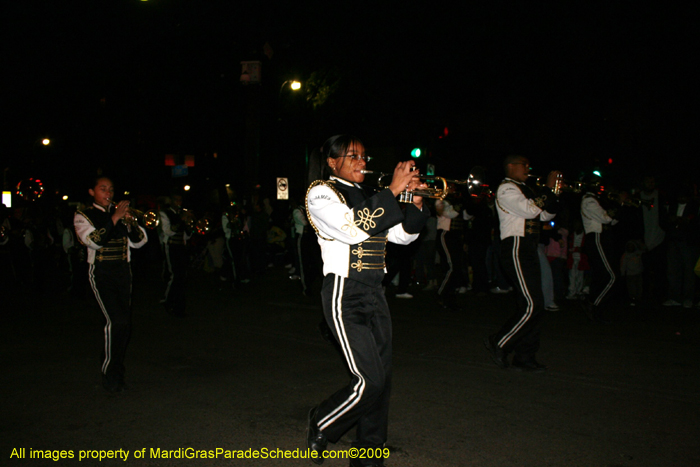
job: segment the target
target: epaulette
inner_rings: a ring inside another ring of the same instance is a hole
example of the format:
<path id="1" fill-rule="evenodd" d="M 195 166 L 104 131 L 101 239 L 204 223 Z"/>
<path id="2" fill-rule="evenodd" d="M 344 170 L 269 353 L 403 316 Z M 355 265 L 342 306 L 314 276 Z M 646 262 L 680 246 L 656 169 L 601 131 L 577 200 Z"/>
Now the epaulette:
<path id="1" fill-rule="evenodd" d="M 327 241 L 333 241 L 334 239 L 325 237 L 320 234 L 319 230 L 311 218 L 309 214 L 308 203 L 308 196 L 311 189 L 319 185 L 324 185 L 331 189 L 338 197 L 342 203 L 346 204 L 346 201 L 344 197 L 337 189 L 332 181 L 328 180 L 317 180 L 312 182 L 307 190 L 305 201 L 305 208 L 307 216 L 309 223 L 319 237 Z"/>

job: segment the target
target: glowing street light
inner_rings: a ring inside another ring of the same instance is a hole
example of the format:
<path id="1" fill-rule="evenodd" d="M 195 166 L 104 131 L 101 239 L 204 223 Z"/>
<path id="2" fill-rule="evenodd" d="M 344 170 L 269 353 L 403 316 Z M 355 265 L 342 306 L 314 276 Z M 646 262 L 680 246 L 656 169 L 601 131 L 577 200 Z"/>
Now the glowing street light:
<path id="1" fill-rule="evenodd" d="M 45 138 L 43 139 L 42 140 L 42 145 L 46 146 L 50 145 L 51 142 L 49 138 Z"/>
<path id="2" fill-rule="evenodd" d="M 289 87 L 292 91 L 296 91 L 300 90 L 302 86 L 300 81 L 294 80 L 287 80 L 282 83 L 278 95 L 281 96 L 282 90 L 286 87 L 284 86 L 289 85 Z"/>

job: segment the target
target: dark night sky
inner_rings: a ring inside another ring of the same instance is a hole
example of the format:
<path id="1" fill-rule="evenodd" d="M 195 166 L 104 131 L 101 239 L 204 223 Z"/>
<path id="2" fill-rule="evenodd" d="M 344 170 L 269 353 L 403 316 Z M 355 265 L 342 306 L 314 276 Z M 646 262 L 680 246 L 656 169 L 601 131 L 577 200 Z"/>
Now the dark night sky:
<path id="1" fill-rule="evenodd" d="M 615 163 L 606 170 L 617 178 L 633 180 L 646 170 L 664 174 L 691 154 L 691 67 L 697 47 L 693 22 L 698 7 L 646 2 L 614 1 L 597 4 L 562 2 L 483 2 L 446 7 L 437 2 L 405 3 L 399 7 L 377 6 L 377 2 L 320 2 L 302 7 L 291 2 L 177 1 L 114 0 L 107 2 L 12 2 L 3 7 L 3 66 L 7 80 L 3 97 L 8 131 L 4 139 L 9 182 L 36 175 L 67 191 L 101 166 L 140 191 L 163 191 L 173 182 L 163 164 L 164 153 L 195 154 L 198 163 L 189 177 L 208 177 L 207 183 L 251 184 L 245 158 L 245 119 L 250 91 L 239 84 L 240 61 L 259 59 L 263 61 L 263 82 L 260 87 L 261 179 L 266 184 L 276 176 L 301 177 L 306 149 L 319 146 L 328 135 L 352 132 L 364 140 L 370 153 L 380 158 L 376 166 L 386 170 L 415 145 L 427 148 L 440 173 L 455 178 L 465 176 L 473 165 L 486 165 L 497 179 L 499 162 L 507 152 L 525 153 L 542 172 L 558 166 L 571 178 L 611 157 Z M 314 110 L 302 96 L 279 89 L 284 80 L 297 78 L 306 83 L 312 75 L 337 85 L 330 98 Z M 36 143 L 46 135 L 55 142 L 47 151 Z M 262 53 L 266 42 L 273 52 L 270 58 Z M 446 126 L 449 136 L 439 138 Z"/>

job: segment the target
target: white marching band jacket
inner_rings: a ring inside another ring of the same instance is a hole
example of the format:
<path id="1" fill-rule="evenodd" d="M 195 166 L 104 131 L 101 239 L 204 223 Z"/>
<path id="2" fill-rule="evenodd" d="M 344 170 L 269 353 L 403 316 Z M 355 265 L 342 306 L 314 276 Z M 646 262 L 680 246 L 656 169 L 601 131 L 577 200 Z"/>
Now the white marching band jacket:
<path id="1" fill-rule="evenodd" d="M 306 200 L 308 216 L 311 224 L 317 234 L 324 264 L 323 269 L 324 276 L 331 273 L 377 287 L 386 272 L 384 259 L 386 243 L 408 244 L 416 240 L 430 213 L 426 207 L 421 211 L 412 204 L 407 205 L 405 211 L 401 209 L 397 200 L 388 188 L 369 196 L 360 185 L 333 177 L 329 181 L 315 181 L 308 190 Z"/>
<path id="2" fill-rule="evenodd" d="M 615 225 L 618 220 L 613 219 L 600 204 L 596 194 L 592 193 L 586 193 L 583 197 L 581 203 L 581 211 L 582 221 L 585 233 L 603 233 L 603 224 L 608 224 Z"/>
<path id="3" fill-rule="evenodd" d="M 76 211 L 74 218 L 74 224 L 77 236 L 81 243 L 87 247 L 87 260 L 89 264 L 105 261 L 130 261 L 130 248 L 139 248 L 147 243 L 148 238 L 145 229 L 140 226 L 136 229 L 126 226 L 123 222 L 119 222 L 115 225 L 112 221 L 110 211 L 96 204 L 82 211 Z"/>
<path id="4" fill-rule="evenodd" d="M 500 223 L 501 239 L 514 236 L 523 237 L 529 235 L 539 234 L 539 221 L 549 221 L 554 218 L 556 214 L 547 211 L 558 201 L 555 196 L 549 189 L 543 189 L 536 197 L 534 192 L 525 184 L 506 177 L 498 188 L 496 200 L 498 214 Z"/>

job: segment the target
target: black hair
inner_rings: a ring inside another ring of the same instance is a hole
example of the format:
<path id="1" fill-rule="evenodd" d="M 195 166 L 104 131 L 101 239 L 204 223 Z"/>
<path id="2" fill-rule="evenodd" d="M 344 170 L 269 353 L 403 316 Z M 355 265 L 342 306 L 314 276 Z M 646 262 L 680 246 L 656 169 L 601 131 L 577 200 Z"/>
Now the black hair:
<path id="1" fill-rule="evenodd" d="M 362 143 L 357 137 L 350 135 L 335 135 L 327 140 L 320 149 L 314 149 L 310 157 L 309 164 L 308 183 L 310 184 L 317 180 L 326 180 L 330 177 L 331 173 L 330 169 L 327 163 L 327 158 L 338 158 L 346 155 L 349 147 L 353 145 L 362 145 Z"/>
<path id="2" fill-rule="evenodd" d="M 106 179 L 113 183 L 114 185 L 114 181 L 111 176 L 104 174 L 100 174 L 91 178 L 90 183 L 91 181 L 91 183 L 89 187 L 90 189 L 94 189 L 97 185 L 98 181 L 102 179 Z"/>
<path id="3" fill-rule="evenodd" d="M 503 167 L 507 172 L 507 166 L 510 164 L 517 163 L 522 161 L 522 159 L 526 159 L 526 157 L 521 155 L 515 154 L 508 154 L 504 159 L 503 163 Z"/>

